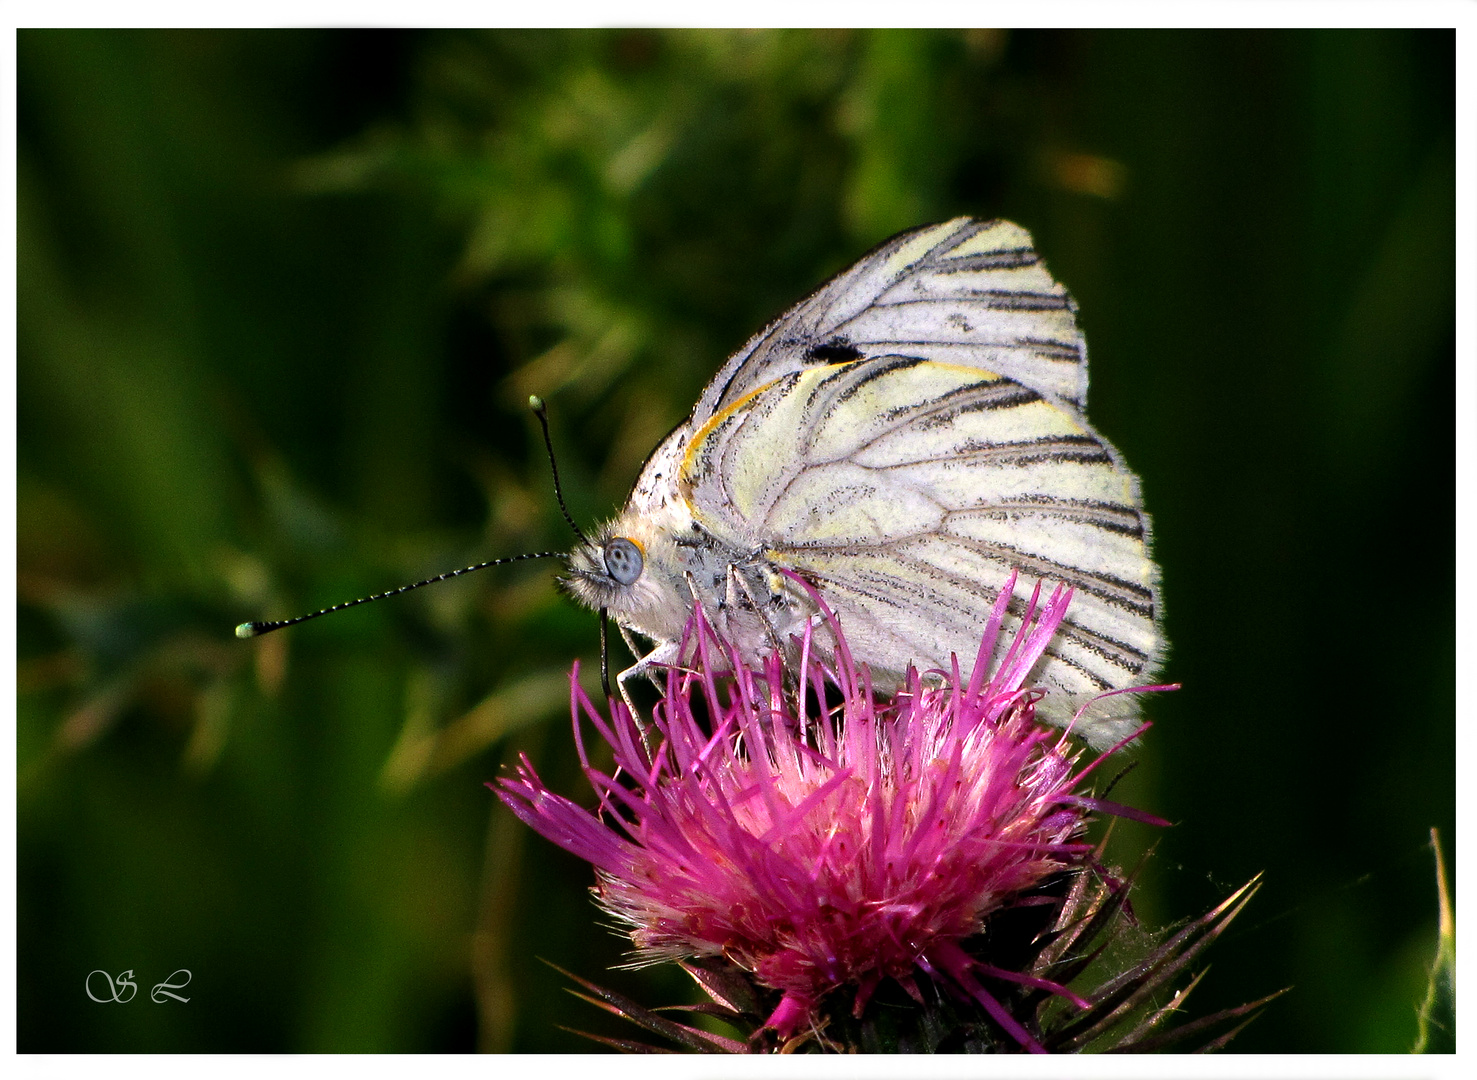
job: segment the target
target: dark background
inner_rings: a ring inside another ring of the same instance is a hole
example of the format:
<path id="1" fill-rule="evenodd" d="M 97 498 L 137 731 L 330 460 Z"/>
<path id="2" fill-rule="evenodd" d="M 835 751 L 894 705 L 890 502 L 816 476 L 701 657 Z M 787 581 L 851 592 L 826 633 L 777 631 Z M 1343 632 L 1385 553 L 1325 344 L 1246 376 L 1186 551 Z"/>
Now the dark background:
<path id="1" fill-rule="evenodd" d="M 19 421 L 18 1036 L 21 1051 L 588 1051 L 557 1024 L 612 1031 L 539 956 L 658 1004 L 687 994 L 680 972 L 607 972 L 623 951 L 588 901 L 589 869 L 518 826 L 482 785 L 523 750 L 561 791 L 581 791 L 569 744 L 565 672 L 596 649 L 595 618 L 554 593 L 552 563 L 494 570 L 247 644 L 230 637 L 238 620 L 295 614 L 495 555 L 567 547 L 525 397 L 548 398 L 572 513 L 587 524 L 617 508 L 644 458 L 733 348 L 780 310 L 895 230 L 964 213 L 1021 221 L 1079 302 L 1092 353 L 1091 418 L 1142 476 L 1163 570 L 1172 680 L 1123 797 L 1177 824 L 1119 831 L 1122 862 L 1157 840 L 1137 909 L 1151 926 L 1199 913 L 1260 870 L 1267 885 L 1210 957 L 1192 1012 L 1293 988 L 1232 1045 L 1238 1051 L 1402 1051 L 1410 1045 L 1437 933 L 1429 828 L 1454 840 L 1454 36 L 1449 32 L 19 32 Z M 90 970 L 134 971 L 145 992 L 128 1005 L 93 1005 L 81 989 Z M 189 1005 L 152 1005 L 146 989 L 182 967 L 193 973 Z"/>

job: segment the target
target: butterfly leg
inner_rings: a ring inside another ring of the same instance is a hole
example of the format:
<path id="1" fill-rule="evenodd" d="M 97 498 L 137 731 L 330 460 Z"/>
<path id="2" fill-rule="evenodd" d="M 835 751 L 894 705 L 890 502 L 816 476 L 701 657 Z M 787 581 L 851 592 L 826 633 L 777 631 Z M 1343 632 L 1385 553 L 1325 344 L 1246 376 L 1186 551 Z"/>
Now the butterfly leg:
<path id="1" fill-rule="evenodd" d="M 709 624 L 718 634 L 722 640 L 731 641 L 736 640 L 731 626 L 729 612 L 730 604 L 726 596 L 716 595 L 706 599 L 693 572 L 689 570 L 683 573 L 695 610 L 701 609 Z"/>
<path id="2" fill-rule="evenodd" d="M 735 563 L 731 563 L 727 566 L 731 592 L 735 582 L 750 608 L 762 623 L 771 644 L 774 648 L 776 655 L 783 657 L 785 653 L 785 646 L 766 608 L 755 595 L 752 585 Z"/>
<path id="3" fill-rule="evenodd" d="M 657 673 L 664 667 L 678 663 L 680 659 L 680 642 L 660 642 L 644 655 L 640 655 L 638 649 L 632 648 L 633 654 L 639 656 L 637 662 L 619 673 L 616 678 L 620 694 L 644 738 L 649 726 L 634 702 L 627 684 L 633 679 L 648 677 L 659 690 L 663 689 Z M 627 646 L 634 646 L 633 641 L 627 636 Z M 623 635 L 627 634 L 623 627 Z"/>
<path id="4" fill-rule="evenodd" d="M 620 634 L 632 657 L 639 662 L 652 650 L 643 649 L 630 630 L 624 626 L 617 624 Z M 643 673 L 648 676 L 659 691 L 662 689 L 657 676 L 649 669 Z M 623 672 L 618 675 L 618 681 L 626 676 L 627 672 Z"/>

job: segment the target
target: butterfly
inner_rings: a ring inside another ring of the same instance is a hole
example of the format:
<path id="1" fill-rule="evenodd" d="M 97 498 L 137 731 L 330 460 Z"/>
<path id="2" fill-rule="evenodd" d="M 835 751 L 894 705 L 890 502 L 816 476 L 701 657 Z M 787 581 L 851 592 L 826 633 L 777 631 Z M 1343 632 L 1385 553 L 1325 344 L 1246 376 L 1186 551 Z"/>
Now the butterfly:
<path id="1" fill-rule="evenodd" d="M 952 656 L 973 660 L 990 608 L 1015 573 L 1006 626 L 1018 625 L 1037 582 L 1063 582 L 1076 590 L 1071 608 L 1031 681 L 1047 690 L 1037 714 L 1064 726 L 1086 705 L 1071 729 L 1098 749 L 1110 746 L 1137 728 L 1135 695 L 1098 695 L 1150 682 L 1164 651 L 1155 563 L 1138 481 L 1115 448 L 1086 421 L 1087 357 L 1072 298 L 1046 269 L 1027 230 L 1009 222 L 962 218 L 899 233 L 760 331 L 721 368 L 684 422 L 648 458 L 622 512 L 570 552 L 563 584 L 576 599 L 613 617 L 639 662 L 619 675 L 620 683 L 676 661 L 695 602 L 747 659 L 791 648 L 808 621 L 823 652 L 827 639 L 812 596 L 790 574 L 809 582 L 837 617 L 853 658 L 869 666 L 876 689 L 896 687 L 908 668 L 950 670 Z"/>

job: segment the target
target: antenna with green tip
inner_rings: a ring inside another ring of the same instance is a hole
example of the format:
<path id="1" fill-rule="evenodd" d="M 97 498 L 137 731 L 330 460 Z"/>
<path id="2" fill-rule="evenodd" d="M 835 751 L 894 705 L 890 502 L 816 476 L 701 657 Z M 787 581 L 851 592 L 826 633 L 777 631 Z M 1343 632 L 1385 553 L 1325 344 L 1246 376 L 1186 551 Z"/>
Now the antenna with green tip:
<path id="1" fill-rule="evenodd" d="M 550 435 L 545 404 L 538 395 L 530 395 L 529 406 L 539 421 L 551 470 L 557 503 L 566 521 L 579 540 L 583 543 L 589 542 L 585 535 L 576 523 L 569 512 L 564 501 L 554 452 Z"/>

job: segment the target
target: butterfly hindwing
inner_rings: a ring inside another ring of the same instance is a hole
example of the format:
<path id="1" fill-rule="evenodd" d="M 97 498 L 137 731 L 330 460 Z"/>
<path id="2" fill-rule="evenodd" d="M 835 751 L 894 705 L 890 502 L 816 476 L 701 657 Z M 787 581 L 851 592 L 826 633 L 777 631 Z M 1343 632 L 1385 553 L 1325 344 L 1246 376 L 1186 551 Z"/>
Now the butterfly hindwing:
<path id="1" fill-rule="evenodd" d="M 696 520 L 726 544 L 813 580 L 846 627 L 855 655 L 880 670 L 899 673 L 908 665 L 948 668 L 951 653 L 972 661 L 984 614 L 1014 570 L 1019 610 L 1038 580 L 1063 581 L 1077 590 L 1071 613 L 1038 676 L 1069 695 L 1089 695 L 1146 681 L 1159 653 L 1154 573 L 1135 479 L 1079 415 L 1016 382 L 984 370 L 895 355 L 815 367 L 772 380 L 714 417 L 694 435 L 684 462 L 684 482 Z"/>

